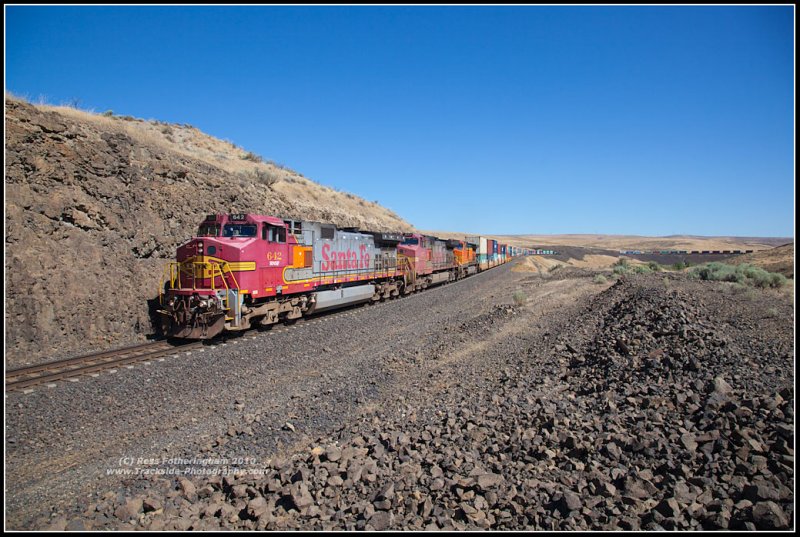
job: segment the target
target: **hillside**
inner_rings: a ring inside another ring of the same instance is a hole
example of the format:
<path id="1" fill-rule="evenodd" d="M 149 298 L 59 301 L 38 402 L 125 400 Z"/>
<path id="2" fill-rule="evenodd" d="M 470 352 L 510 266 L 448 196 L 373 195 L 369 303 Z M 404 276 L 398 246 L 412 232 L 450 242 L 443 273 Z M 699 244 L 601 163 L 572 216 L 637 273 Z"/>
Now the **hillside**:
<path id="1" fill-rule="evenodd" d="M 166 262 L 174 256 L 175 247 L 191 235 L 205 214 L 219 212 L 254 212 L 321 221 L 373 230 L 411 230 L 411 225 L 389 210 L 351 194 L 335 191 L 275 163 L 267 162 L 233 144 L 213 138 L 192 127 L 126 117 L 93 114 L 66 107 L 35 106 L 6 95 L 6 175 L 5 179 L 6 245 L 6 364 L 10 367 L 140 339 L 151 332 L 147 300 L 155 298 Z"/>
<path id="2" fill-rule="evenodd" d="M 752 237 L 730 237 L 678 236 L 656 237 L 624 235 L 573 234 L 541 235 L 525 234 L 527 235 L 486 235 L 503 243 L 523 247 L 549 248 L 554 246 L 602 249 L 612 251 L 633 249 L 646 250 L 674 249 L 679 250 L 761 250 L 772 248 L 787 242 L 792 238 Z M 464 233 L 444 231 L 425 231 L 429 233 L 444 238 L 464 237 Z"/>
<path id="3" fill-rule="evenodd" d="M 673 236 L 659 237 L 611 235 L 579 234 L 575 235 L 565 234 L 563 235 L 523 235 L 503 236 L 501 240 L 506 239 L 540 247 L 557 246 L 573 246 L 608 249 L 613 250 L 629 249 L 648 250 L 671 249 L 678 250 L 763 250 L 787 242 L 787 238 L 731 237 Z"/>
<path id="4" fill-rule="evenodd" d="M 773 248 L 733 257 L 726 261 L 733 264 L 748 263 L 762 268 L 770 272 L 778 272 L 789 278 L 793 278 L 794 270 L 794 243 L 789 243 Z"/>

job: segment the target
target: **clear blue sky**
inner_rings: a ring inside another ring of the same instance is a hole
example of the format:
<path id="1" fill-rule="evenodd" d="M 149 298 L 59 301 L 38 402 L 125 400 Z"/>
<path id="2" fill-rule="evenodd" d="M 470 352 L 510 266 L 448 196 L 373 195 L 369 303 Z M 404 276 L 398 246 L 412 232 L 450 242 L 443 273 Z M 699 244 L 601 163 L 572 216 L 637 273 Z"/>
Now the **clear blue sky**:
<path id="1" fill-rule="evenodd" d="M 380 202 L 420 228 L 490 233 L 578 233 L 794 236 L 794 12 L 792 6 L 626 7 L 42 7 L 6 6 L 6 89 L 12 93 L 57 104 L 78 100 L 81 108 L 189 124 L 286 165 L 319 182 Z"/>

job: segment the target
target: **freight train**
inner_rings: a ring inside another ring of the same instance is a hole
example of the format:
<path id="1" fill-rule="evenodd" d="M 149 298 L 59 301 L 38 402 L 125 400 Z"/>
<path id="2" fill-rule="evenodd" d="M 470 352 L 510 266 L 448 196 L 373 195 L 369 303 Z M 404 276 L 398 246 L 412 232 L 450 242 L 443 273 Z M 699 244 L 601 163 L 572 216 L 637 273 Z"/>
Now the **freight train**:
<path id="1" fill-rule="evenodd" d="M 727 255 L 753 253 L 753 250 L 731 250 L 709 251 L 703 251 L 671 250 L 621 250 L 618 252 L 622 255 L 673 255 L 677 254 L 694 255 Z"/>
<path id="2" fill-rule="evenodd" d="M 332 224 L 284 219 L 254 214 L 209 214 L 199 226 L 197 235 L 178 247 L 176 259 L 166 268 L 159 298 L 162 331 L 171 338 L 208 339 L 222 333 L 292 321 L 314 313 L 360 303 L 371 303 L 416 292 L 440 284 L 455 281 L 501 264 L 528 251 L 479 236 L 466 237 L 462 240 L 445 240 L 417 233 L 366 232 L 351 228 L 339 229 Z"/>

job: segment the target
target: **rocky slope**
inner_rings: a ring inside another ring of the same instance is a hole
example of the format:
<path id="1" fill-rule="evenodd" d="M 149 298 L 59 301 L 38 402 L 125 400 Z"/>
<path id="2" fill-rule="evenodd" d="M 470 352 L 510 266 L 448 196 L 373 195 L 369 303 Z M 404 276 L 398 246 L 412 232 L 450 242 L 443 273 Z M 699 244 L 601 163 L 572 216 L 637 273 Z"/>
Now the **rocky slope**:
<path id="1" fill-rule="evenodd" d="M 119 116 L 92 114 L 68 108 L 37 106 L 6 96 L 6 366 L 13 367 L 142 338 L 151 333 L 148 300 L 155 298 L 166 262 L 173 257 L 176 246 L 188 238 L 205 214 L 219 212 L 254 212 L 322 221 L 374 230 L 408 230 L 412 227 L 392 212 L 360 198 L 319 185 L 286 168 L 262 159 L 228 142 L 217 140 L 188 125 L 174 125 Z"/>
<path id="2" fill-rule="evenodd" d="M 308 447 L 287 460 L 272 460 L 263 476 L 178 479 L 171 491 L 167 481 L 165 501 L 134 497 L 112 511 L 111 505 L 97 505 L 98 520 L 116 529 L 132 518 L 139 528 L 201 529 L 476 530 L 773 530 L 793 527 L 794 409 L 791 370 L 792 347 L 785 322 L 751 326 L 752 303 L 722 304 L 699 286 L 651 277 L 619 281 L 576 316 L 572 332 L 556 329 L 554 341 L 530 339 L 527 344 L 507 345 L 508 356 L 498 361 L 494 374 L 472 378 L 466 373 L 458 385 L 441 390 L 431 406 L 375 416 Z M 721 321 L 733 314 L 743 325 L 734 329 Z M 516 311 L 510 306 L 493 313 L 498 318 Z M 757 338 L 753 328 L 773 337 Z M 549 347 L 549 357 L 536 352 Z"/>
<path id="3" fill-rule="evenodd" d="M 725 282 L 697 282 L 680 273 L 632 275 L 598 286 L 591 271 L 569 267 L 541 275 L 514 271 L 508 266 L 410 297 L 273 332 L 157 364 L 26 394 L 8 396 L 9 526 L 22 529 L 130 529 L 479 530 L 787 530 L 794 526 L 794 441 L 793 304 L 788 296 L 768 290 L 752 294 Z M 131 470 L 119 481 L 103 472 L 104 468 Z M 122 413 L 132 399 L 143 412 Z M 313 341 L 316 354 L 296 341 Z M 145 462 L 124 462 L 123 457 L 145 457 Z"/>

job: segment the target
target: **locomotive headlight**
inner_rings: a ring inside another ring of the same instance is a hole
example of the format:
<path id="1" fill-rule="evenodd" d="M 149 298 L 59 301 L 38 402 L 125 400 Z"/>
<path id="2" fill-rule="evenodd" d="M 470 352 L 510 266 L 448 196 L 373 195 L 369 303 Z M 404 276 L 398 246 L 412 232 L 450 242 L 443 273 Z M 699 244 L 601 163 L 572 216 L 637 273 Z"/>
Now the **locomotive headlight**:
<path id="1" fill-rule="evenodd" d="M 203 253 L 203 248 L 204 246 L 202 241 L 198 241 L 197 246 L 197 252 L 201 254 Z"/>

